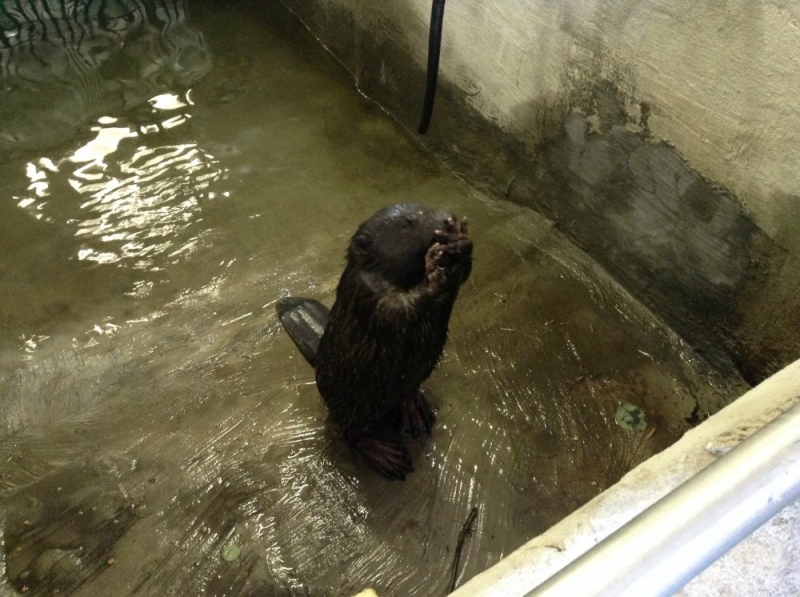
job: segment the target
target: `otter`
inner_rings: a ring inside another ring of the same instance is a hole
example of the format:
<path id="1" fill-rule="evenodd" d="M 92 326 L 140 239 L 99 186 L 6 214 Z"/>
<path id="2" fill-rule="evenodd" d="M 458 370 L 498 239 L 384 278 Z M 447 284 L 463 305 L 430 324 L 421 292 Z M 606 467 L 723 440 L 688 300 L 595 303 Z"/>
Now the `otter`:
<path id="1" fill-rule="evenodd" d="M 447 339 L 449 318 L 460 287 L 471 274 L 473 245 L 468 236 L 466 221 L 459 222 L 454 214 L 417 204 L 395 204 L 382 209 L 359 226 L 347 249 L 345 269 L 337 286 L 335 302 L 330 311 L 322 304 L 311 299 L 288 297 L 278 300 L 277 309 L 282 324 L 310 364 L 315 367 L 317 387 L 327 406 L 332 420 L 350 445 L 386 478 L 403 480 L 413 469 L 411 456 L 400 435 L 404 432 L 414 437 L 430 435 L 436 416 L 419 389 L 438 364 Z"/>

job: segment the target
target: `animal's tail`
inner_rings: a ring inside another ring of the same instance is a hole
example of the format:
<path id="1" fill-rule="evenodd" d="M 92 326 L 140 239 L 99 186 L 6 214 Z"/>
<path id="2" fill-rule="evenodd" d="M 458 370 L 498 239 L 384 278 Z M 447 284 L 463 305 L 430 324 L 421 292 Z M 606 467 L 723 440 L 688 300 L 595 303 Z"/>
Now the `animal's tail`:
<path id="1" fill-rule="evenodd" d="M 284 297 L 277 300 L 276 308 L 279 320 L 290 337 L 302 354 L 313 368 L 315 365 L 317 352 L 320 340 L 329 320 L 330 310 L 323 304 L 313 299 L 294 297 Z"/>

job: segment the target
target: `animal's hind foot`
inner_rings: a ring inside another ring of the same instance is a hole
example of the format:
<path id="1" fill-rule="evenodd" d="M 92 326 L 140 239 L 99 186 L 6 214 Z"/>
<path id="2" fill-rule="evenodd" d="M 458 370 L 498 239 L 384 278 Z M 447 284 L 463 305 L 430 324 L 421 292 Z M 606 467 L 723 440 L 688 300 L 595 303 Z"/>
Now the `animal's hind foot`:
<path id="1" fill-rule="evenodd" d="M 407 474 L 413 471 L 413 465 L 411 455 L 403 444 L 370 436 L 364 436 L 350 442 L 354 449 L 360 453 L 379 473 L 392 480 L 405 480 Z"/>
<path id="2" fill-rule="evenodd" d="M 436 416 L 434 411 L 425 399 L 422 393 L 418 391 L 407 398 L 403 405 L 402 412 L 402 431 L 409 434 L 414 438 L 430 435 L 436 420 Z"/>

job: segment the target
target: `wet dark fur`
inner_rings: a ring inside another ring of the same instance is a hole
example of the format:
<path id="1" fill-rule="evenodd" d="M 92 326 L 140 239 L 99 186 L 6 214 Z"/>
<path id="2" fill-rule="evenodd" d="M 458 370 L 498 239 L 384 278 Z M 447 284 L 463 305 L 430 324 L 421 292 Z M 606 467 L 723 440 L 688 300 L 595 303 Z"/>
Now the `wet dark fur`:
<path id="1" fill-rule="evenodd" d="M 319 344 L 316 360 L 317 386 L 329 408 L 330 414 L 349 442 L 387 477 L 401 479 L 412 470 L 411 458 L 400 437 L 403 430 L 415 435 L 429 434 L 434 421 L 433 413 L 418 390 L 437 365 L 446 341 L 450 316 L 460 286 L 471 273 L 472 242 L 467 238 L 466 229 L 449 213 L 418 205 L 404 204 L 385 207 L 361 225 L 352 239 L 347 254 L 347 264 L 339 283 L 327 326 Z"/>

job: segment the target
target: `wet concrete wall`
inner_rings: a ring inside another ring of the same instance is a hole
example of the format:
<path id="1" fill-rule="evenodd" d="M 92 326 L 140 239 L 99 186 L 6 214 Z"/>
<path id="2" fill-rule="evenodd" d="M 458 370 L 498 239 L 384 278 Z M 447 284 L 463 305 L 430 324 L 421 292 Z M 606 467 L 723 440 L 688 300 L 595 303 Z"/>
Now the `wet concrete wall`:
<path id="1" fill-rule="evenodd" d="M 664 0 L 608 3 L 591 0 L 567 4 L 543 0 L 505 0 L 501 2 L 462 2 L 446 4 L 439 93 L 430 131 L 421 141 L 468 181 L 542 212 L 723 370 L 738 369 L 750 383 L 757 382 L 800 355 L 795 331 L 800 325 L 800 284 L 795 273 L 800 265 L 800 181 L 793 171 L 800 157 L 800 105 L 795 93 L 800 80 L 800 9 L 788 0 L 759 6 L 737 1 L 716 5 Z M 351 71 L 360 89 L 414 131 L 422 101 L 430 1 L 396 0 L 371 4 L 349 0 L 283 0 Z"/>

